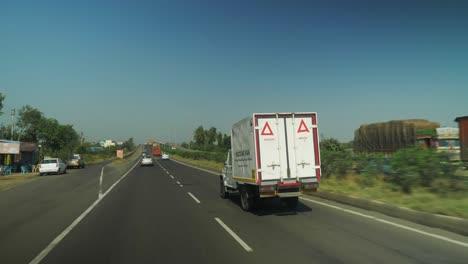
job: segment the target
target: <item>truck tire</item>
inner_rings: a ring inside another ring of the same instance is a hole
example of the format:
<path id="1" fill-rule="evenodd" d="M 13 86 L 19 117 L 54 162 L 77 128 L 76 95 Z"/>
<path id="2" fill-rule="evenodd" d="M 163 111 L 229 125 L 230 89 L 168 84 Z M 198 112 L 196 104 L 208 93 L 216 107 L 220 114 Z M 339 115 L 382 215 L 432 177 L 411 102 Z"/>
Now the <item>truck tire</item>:
<path id="1" fill-rule="evenodd" d="M 241 206 L 244 211 L 250 211 L 253 209 L 254 205 L 254 201 L 252 192 L 247 187 L 243 186 L 240 189 Z"/>
<path id="2" fill-rule="evenodd" d="M 229 192 L 227 190 L 226 186 L 224 184 L 223 176 L 220 176 L 220 197 L 224 199 L 228 198 L 229 196 Z"/>
<path id="3" fill-rule="evenodd" d="M 289 209 L 296 209 L 298 205 L 298 197 L 290 197 L 286 198 L 283 198 L 283 200 L 286 204 Z"/>

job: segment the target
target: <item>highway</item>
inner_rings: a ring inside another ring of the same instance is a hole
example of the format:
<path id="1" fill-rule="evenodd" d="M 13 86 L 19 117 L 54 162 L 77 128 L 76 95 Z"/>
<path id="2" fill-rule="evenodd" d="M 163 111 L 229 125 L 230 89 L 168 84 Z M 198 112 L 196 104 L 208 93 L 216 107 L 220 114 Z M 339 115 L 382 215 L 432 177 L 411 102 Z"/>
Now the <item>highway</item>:
<path id="1" fill-rule="evenodd" d="M 75 170 L 66 175 L 46 177 L 0 193 L 0 263 L 291 263 L 468 263 L 468 238 L 375 213 L 311 197 L 303 197 L 297 210 L 291 211 L 277 201 L 264 202 L 262 209 L 252 212 L 242 212 L 238 196 L 223 200 L 219 197 L 218 177 L 210 173 L 186 166 L 171 160 L 165 161 L 158 160 L 154 167 L 139 167 L 135 161 L 120 166 L 102 165 L 90 166 L 84 170 Z"/>

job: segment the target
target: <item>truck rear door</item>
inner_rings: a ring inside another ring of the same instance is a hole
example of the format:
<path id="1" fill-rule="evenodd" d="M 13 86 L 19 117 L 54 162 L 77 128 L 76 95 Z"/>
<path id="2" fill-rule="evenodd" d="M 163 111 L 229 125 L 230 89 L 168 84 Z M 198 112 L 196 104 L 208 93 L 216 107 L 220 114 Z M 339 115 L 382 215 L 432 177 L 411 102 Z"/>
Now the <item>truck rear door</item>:
<path id="1" fill-rule="evenodd" d="M 300 178 L 319 177 L 320 172 L 319 169 L 320 162 L 318 148 L 318 139 L 315 113 L 302 113 L 300 114 L 271 114 L 254 115 L 255 120 L 257 140 L 257 164 L 260 173 L 259 175 L 262 181 L 275 180 L 299 180 Z"/>

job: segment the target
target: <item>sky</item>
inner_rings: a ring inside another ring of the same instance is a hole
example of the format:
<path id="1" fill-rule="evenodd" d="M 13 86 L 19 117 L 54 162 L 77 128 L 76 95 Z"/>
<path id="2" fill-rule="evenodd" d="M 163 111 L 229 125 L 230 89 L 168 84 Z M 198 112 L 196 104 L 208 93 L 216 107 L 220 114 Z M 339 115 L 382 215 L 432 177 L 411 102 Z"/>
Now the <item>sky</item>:
<path id="1" fill-rule="evenodd" d="M 454 118 L 468 115 L 468 3 L 464 1 L 279 1 L 275 0 L 199 1 L 40 1 L 0 0 L 0 93 L 6 95 L 1 123 L 8 124 L 10 111 L 29 104 L 63 124 L 70 124 L 89 141 L 108 139 L 122 141 L 132 137 L 139 144 L 150 138 L 165 142 L 182 142 L 192 140 L 193 132 L 200 124 L 205 128 L 215 127 L 228 135 L 232 124 L 253 113 L 274 112 L 318 112 L 320 136 L 345 142 L 353 139 L 355 131 L 360 125 L 401 119 L 420 118 L 438 122 L 443 126 L 456 126 Z"/>

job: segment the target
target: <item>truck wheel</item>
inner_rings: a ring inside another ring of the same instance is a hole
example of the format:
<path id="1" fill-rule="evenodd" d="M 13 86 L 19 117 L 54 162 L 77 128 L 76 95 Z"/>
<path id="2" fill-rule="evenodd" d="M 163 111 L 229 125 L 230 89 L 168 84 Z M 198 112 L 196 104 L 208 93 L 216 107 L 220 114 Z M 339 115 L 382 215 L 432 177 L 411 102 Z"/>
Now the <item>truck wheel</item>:
<path id="1" fill-rule="evenodd" d="M 296 209 L 298 205 L 298 197 L 287 197 L 289 198 L 284 198 L 283 200 L 286 204 L 288 208 L 292 209 Z"/>
<path id="2" fill-rule="evenodd" d="M 253 209 L 254 201 L 252 193 L 247 187 L 243 187 L 239 189 L 241 190 L 240 191 L 241 205 L 243 210 L 247 211 L 251 211 Z"/>
<path id="3" fill-rule="evenodd" d="M 229 192 L 228 192 L 226 187 L 225 187 L 223 178 L 224 177 L 220 176 L 220 197 L 224 199 L 228 198 L 229 196 Z"/>

